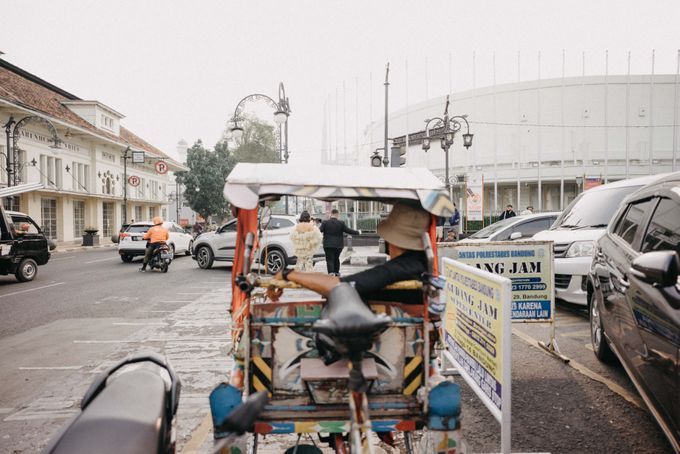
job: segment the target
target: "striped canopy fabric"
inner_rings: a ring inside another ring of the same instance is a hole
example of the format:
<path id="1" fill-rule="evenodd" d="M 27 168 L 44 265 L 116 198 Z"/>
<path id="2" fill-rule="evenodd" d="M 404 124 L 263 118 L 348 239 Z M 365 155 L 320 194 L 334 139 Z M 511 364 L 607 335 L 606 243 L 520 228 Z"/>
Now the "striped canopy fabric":
<path id="1" fill-rule="evenodd" d="M 296 166 L 289 164 L 268 164 L 239 163 L 228 176 L 224 188 L 224 196 L 232 204 L 240 208 L 249 209 L 255 208 L 259 201 L 277 199 L 284 195 L 307 197 L 328 201 L 343 199 L 368 200 L 390 203 L 407 200 L 416 201 L 427 211 L 438 216 L 449 216 L 453 214 L 453 205 L 449 199 L 442 182 L 428 170 L 423 168 L 384 168 L 316 165 L 312 166 Z"/>

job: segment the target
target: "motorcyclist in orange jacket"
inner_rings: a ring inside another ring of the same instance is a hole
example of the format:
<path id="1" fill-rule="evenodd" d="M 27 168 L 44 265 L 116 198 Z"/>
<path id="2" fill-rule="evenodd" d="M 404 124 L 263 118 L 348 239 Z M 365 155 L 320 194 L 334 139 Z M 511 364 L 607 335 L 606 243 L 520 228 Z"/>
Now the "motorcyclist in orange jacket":
<path id="1" fill-rule="evenodd" d="M 147 243 L 142 267 L 139 270 L 145 273 L 147 265 L 156 249 L 162 245 L 168 240 L 169 236 L 168 230 L 162 226 L 164 220 L 159 215 L 153 218 L 153 225 L 146 233 L 143 238 Z"/>

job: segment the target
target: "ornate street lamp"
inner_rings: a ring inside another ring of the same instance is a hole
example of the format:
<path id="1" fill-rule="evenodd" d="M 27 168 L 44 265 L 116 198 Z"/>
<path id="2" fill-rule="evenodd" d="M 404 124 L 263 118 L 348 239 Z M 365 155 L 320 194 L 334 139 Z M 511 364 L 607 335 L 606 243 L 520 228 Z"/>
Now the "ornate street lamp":
<path id="1" fill-rule="evenodd" d="M 422 141 L 422 149 L 427 152 L 431 147 L 430 126 L 433 122 L 438 135 L 441 134 L 440 145 L 445 153 L 445 181 L 447 192 L 450 193 L 449 162 L 449 148 L 453 145 L 456 134 L 462 129 L 464 123 L 466 127 L 466 133 L 463 134 L 463 145 L 467 150 L 472 146 L 473 136 L 470 132 L 469 123 L 467 120 L 467 115 L 449 117 L 448 109 L 450 102 L 447 94 L 445 109 L 443 118 L 437 117 L 426 120 L 425 136 Z"/>
<path id="2" fill-rule="evenodd" d="M 262 100 L 274 110 L 273 119 L 279 130 L 279 158 L 281 163 L 288 163 L 289 158 L 288 137 L 288 118 L 291 113 L 289 100 L 286 95 L 283 83 L 281 81 L 278 92 L 279 98 L 278 102 L 274 101 L 271 97 L 261 94 L 252 94 L 245 97 L 237 104 L 232 119 L 233 126 L 229 130 L 233 138 L 238 141 L 243 137 L 244 129 L 239 125 L 239 121 L 244 121 L 242 114 L 247 102 Z M 285 202 L 286 215 L 289 213 L 289 207 L 288 198 L 286 195 Z"/>
<path id="3" fill-rule="evenodd" d="M 263 101 L 274 110 L 273 118 L 274 122 L 279 128 L 279 153 L 281 162 L 287 163 L 289 158 L 288 141 L 288 124 L 287 120 L 291 113 L 289 100 L 285 93 L 285 89 L 283 83 L 279 83 L 279 98 L 278 102 L 274 101 L 271 97 L 261 94 L 252 94 L 243 98 L 237 105 L 231 120 L 233 125 L 229 130 L 235 140 L 240 140 L 243 136 L 244 129 L 238 123 L 244 120 L 242 115 L 246 103 L 261 100 Z M 281 130 L 283 126 L 283 140 L 281 137 Z"/>
<path id="4" fill-rule="evenodd" d="M 28 123 L 34 123 L 43 124 L 50 132 L 52 136 L 49 147 L 55 151 L 60 149 L 62 142 L 58 135 L 55 127 L 49 119 L 36 115 L 31 115 L 23 118 L 16 122 L 11 115 L 4 127 L 5 129 L 7 143 L 6 166 L 6 170 L 8 177 L 8 182 L 7 186 L 16 186 L 18 183 L 18 175 L 19 171 L 17 159 L 19 151 L 18 142 L 20 138 L 20 131 L 23 126 Z"/>

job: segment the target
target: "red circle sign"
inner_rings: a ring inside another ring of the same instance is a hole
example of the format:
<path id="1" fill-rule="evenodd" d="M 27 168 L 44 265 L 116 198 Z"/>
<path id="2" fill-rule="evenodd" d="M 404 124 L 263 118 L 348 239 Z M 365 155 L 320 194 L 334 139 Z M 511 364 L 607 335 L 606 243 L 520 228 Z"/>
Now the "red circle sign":
<path id="1" fill-rule="evenodd" d="M 163 161 L 157 161 L 155 165 L 155 169 L 158 174 L 166 174 L 168 171 L 168 165 Z"/>
<path id="2" fill-rule="evenodd" d="M 137 176 L 131 176 L 129 177 L 128 178 L 128 182 L 131 186 L 135 187 L 139 185 L 140 183 L 140 178 Z"/>

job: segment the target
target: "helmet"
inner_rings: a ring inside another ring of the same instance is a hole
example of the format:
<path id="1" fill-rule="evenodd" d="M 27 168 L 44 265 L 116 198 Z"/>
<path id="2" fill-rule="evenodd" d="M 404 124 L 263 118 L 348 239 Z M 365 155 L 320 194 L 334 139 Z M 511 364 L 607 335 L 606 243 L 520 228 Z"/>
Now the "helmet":
<path id="1" fill-rule="evenodd" d="M 158 225 L 163 223 L 163 218 L 159 216 L 155 216 L 152 221 L 154 225 Z"/>

